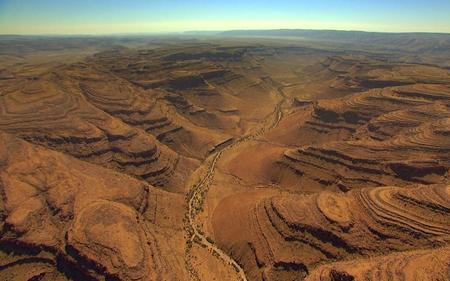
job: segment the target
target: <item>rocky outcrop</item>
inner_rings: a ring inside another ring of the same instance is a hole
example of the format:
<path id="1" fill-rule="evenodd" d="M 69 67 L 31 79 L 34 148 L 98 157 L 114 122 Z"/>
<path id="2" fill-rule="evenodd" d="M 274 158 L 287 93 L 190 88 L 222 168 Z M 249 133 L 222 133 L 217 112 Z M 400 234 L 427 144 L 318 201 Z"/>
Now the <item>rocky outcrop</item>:
<path id="1" fill-rule="evenodd" d="M 288 135 L 293 132 L 290 142 L 297 143 L 298 148 L 287 149 L 275 165 L 278 170 L 286 172 L 273 175 L 273 181 L 283 183 L 286 177 L 296 178 L 296 185 L 291 187 L 301 189 L 302 185 L 323 188 L 340 189 L 344 191 L 357 187 L 391 185 L 408 185 L 412 183 L 428 184 L 441 182 L 446 179 L 450 166 L 449 150 L 450 140 L 449 136 L 450 98 L 448 86 L 426 85 L 415 85 L 413 86 L 388 88 L 355 94 L 342 99 L 321 100 L 306 108 L 301 109 L 301 119 L 295 114 L 284 122 L 290 122 L 297 118 L 299 123 L 298 128 L 288 128 Z M 276 135 L 273 131 L 269 139 L 277 141 Z"/>
<path id="2" fill-rule="evenodd" d="M 450 241 L 450 231 L 448 227 L 450 206 L 450 185 L 434 185 L 405 188 L 391 187 L 368 188 L 356 190 L 346 193 L 323 192 L 313 195 L 297 195 L 287 194 L 267 196 L 245 193 L 225 198 L 216 210 L 213 221 L 217 242 L 242 264 L 252 280 L 289 280 L 310 274 L 317 266 L 325 280 L 352 280 L 353 270 L 365 270 L 365 257 L 375 257 L 387 253 L 416 250 L 418 248 L 430 248 L 435 249 L 424 253 L 434 255 Z M 345 267 L 337 266 L 337 271 L 330 271 L 334 267 L 334 262 L 341 260 L 353 260 L 354 267 Z M 390 256 L 367 261 L 370 266 L 381 266 L 377 262 L 387 264 Z M 411 265 L 406 274 L 423 274 L 422 270 Z M 413 252 L 398 255 L 408 260 L 414 256 Z M 437 265 L 441 273 L 445 273 L 445 263 Z M 330 263 L 326 270 L 319 266 L 324 263 Z M 307 278 L 314 279 L 315 273 Z M 363 280 L 376 280 L 371 277 Z M 442 262 L 448 262 L 442 257 Z M 441 250 L 447 254 L 448 250 Z M 233 216 L 234 220 L 227 219 Z"/>
<path id="3" fill-rule="evenodd" d="M 160 278 L 171 278 L 160 256 L 154 258 L 161 250 L 161 242 L 155 239 L 155 227 L 146 220 L 145 213 L 150 208 L 149 201 L 152 186 L 129 176 L 87 163 L 41 147 L 36 146 L 2 133 L 0 137 L 1 142 L 0 153 L 1 228 L 0 253 L 12 253 L 11 262 L 3 268 L 15 267 L 16 272 L 29 269 L 29 279 L 56 276 L 74 277 L 78 280 L 97 280 L 103 278 L 115 280 L 156 280 Z M 0 270 L 0 276 L 7 279 L 9 275 L 8 270 Z"/>
<path id="4" fill-rule="evenodd" d="M 179 158 L 177 154 L 157 141 L 153 136 L 133 127 L 95 107 L 88 103 L 78 87 L 78 82 L 71 79 L 66 75 L 62 78 L 58 72 L 51 72 L 33 80 L 25 79 L 18 79 L 13 83 L 4 83 L 0 86 L 6 94 L 0 97 L 0 129 L 6 132 L 13 133 L 31 142 L 67 153 L 78 158 L 139 177 L 157 185 L 163 186 L 169 184 L 179 162 Z"/>

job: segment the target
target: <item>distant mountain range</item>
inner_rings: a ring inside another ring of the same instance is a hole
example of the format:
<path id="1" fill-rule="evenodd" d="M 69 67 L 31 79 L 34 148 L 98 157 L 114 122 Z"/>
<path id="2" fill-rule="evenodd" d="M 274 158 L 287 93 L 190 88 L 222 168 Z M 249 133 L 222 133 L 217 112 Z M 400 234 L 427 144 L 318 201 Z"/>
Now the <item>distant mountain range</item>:
<path id="1" fill-rule="evenodd" d="M 299 38 L 309 41 L 315 41 L 339 43 L 345 48 L 361 46 L 365 49 L 388 50 L 393 51 L 410 52 L 412 55 L 425 53 L 445 58 L 450 57 L 450 33 L 426 33 L 422 32 L 406 33 L 370 32 L 360 31 L 326 30 L 296 29 L 275 29 L 273 30 L 235 30 L 225 31 L 217 34 L 218 36 L 231 37 L 268 37 Z"/>
<path id="2" fill-rule="evenodd" d="M 300 37 L 323 39 L 329 39 L 333 38 L 340 39 L 344 38 L 353 39 L 359 39 L 379 37 L 404 38 L 415 38 L 420 37 L 435 38 L 439 37 L 440 38 L 445 37 L 450 39 L 450 33 L 439 33 L 417 32 L 394 33 L 382 32 L 351 31 L 341 30 L 324 30 L 302 29 L 273 29 L 269 30 L 231 30 L 218 33 L 223 36 L 267 36 Z"/>

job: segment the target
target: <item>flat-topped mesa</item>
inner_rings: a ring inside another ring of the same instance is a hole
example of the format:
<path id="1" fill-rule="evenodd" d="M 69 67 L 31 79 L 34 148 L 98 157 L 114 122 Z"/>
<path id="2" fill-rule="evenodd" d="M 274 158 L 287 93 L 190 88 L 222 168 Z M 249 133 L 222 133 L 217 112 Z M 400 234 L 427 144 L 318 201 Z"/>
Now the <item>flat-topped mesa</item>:
<path id="1" fill-rule="evenodd" d="M 449 105 L 439 102 L 428 104 L 421 106 L 417 106 L 410 108 L 401 109 L 384 114 L 372 119 L 365 127 L 359 128 L 356 137 L 360 138 L 369 137 L 375 140 L 387 140 L 393 137 L 403 131 L 420 126 L 421 124 L 442 118 L 449 118 L 450 114 Z"/>
<path id="2" fill-rule="evenodd" d="M 389 63 L 374 56 L 374 59 L 361 57 L 339 56 L 331 56 L 319 63 L 315 68 L 323 76 L 330 76 L 334 78 L 335 84 L 337 90 L 344 90 L 344 86 L 358 90 L 380 88 L 419 84 L 448 84 L 449 80 L 446 76 L 446 69 L 429 65 L 425 65 L 398 63 Z M 422 75 L 419 73 L 426 73 L 429 75 Z"/>
<path id="3" fill-rule="evenodd" d="M 81 73 L 90 77 L 88 80 L 78 78 L 80 90 L 91 104 L 112 116 L 119 119 L 131 127 L 138 128 L 156 137 L 157 140 L 165 144 L 178 153 L 184 156 L 193 157 L 197 158 L 207 153 L 208 149 L 212 147 L 212 141 L 205 138 L 204 135 L 208 134 L 212 140 L 225 138 L 225 136 L 218 134 L 214 135 L 207 130 L 192 123 L 175 113 L 170 107 L 174 106 L 178 109 L 185 109 L 190 112 L 194 112 L 199 109 L 190 103 L 180 95 L 171 95 L 158 91 L 144 90 L 123 79 L 94 68 L 90 68 Z M 191 146 L 187 149 L 185 143 L 190 142 Z M 167 103 L 163 102 L 165 99 Z"/>
<path id="4" fill-rule="evenodd" d="M 156 280 L 161 272 L 154 270 L 165 265 L 157 263 L 164 257 L 153 258 L 159 250 L 158 241 L 149 239 L 154 235 L 144 220 L 143 214 L 149 207 L 149 193 L 154 188 L 144 182 L 123 174 L 88 163 L 39 146 L 33 145 L 6 134 L 0 133 L 0 187 L 2 195 L 0 207 L 2 213 L 0 246 L 1 250 L 10 249 L 18 266 L 22 263 L 25 269 L 28 260 L 35 260 L 34 269 L 28 273 L 32 279 L 44 275 L 77 277 L 86 280 L 95 280 L 103 278 L 114 278 L 120 280 Z M 9 272 L 1 271 L 0 278 L 7 277 Z"/>
<path id="5" fill-rule="evenodd" d="M 160 94 L 159 98 L 165 100 L 170 107 L 175 106 L 175 112 L 197 126 L 213 131 L 231 135 L 237 135 L 247 130 L 248 126 L 258 120 L 262 119 L 273 111 L 273 106 L 277 102 L 273 92 L 273 86 L 261 80 L 262 72 L 258 66 L 257 58 L 245 55 L 247 48 L 241 47 L 223 49 L 213 46 L 187 46 L 168 48 L 158 51 L 130 50 L 126 53 L 105 56 L 97 55 L 92 58 L 92 62 L 145 90 L 154 90 Z M 213 56 L 205 55 L 212 53 L 217 54 L 226 53 L 233 57 L 238 53 L 243 58 L 237 61 L 232 59 L 227 56 L 222 59 L 217 59 Z M 223 108 L 236 108 L 235 112 L 223 112 Z"/>
<path id="6" fill-rule="evenodd" d="M 281 141 L 300 147 L 287 149 L 275 162 L 272 180 L 292 189 L 301 190 L 301 186 L 321 188 L 336 188 L 346 191 L 354 187 L 393 185 L 403 186 L 412 183 L 438 183 L 446 180 L 450 166 L 449 149 L 450 136 L 448 132 L 450 112 L 450 95 L 448 86 L 438 85 L 419 84 L 417 85 L 377 89 L 355 94 L 339 99 L 320 100 L 302 108 L 282 121 L 278 129 L 273 130 L 268 136 L 271 141 L 277 142 L 280 134 Z M 283 122 L 287 124 L 299 124 L 284 126 Z"/>
<path id="7" fill-rule="evenodd" d="M 406 186 L 412 183 L 430 184 L 445 181 L 450 169 L 450 134 L 448 134 L 449 122 L 448 118 L 424 124 L 418 127 L 404 131 L 400 134 L 386 141 L 369 141 L 365 140 L 341 142 L 334 142 L 327 144 L 303 147 L 299 149 L 292 149 L 285 152 L 283 157 L 277 164 L 295 172 L 297 180 L 296 187 L 300 188 L 305 184 L 329 188 L 336 188 L 346 191 L 352 188 L 368 186 L 379 186 L 393 184 L 401 186 Z"/>
<path id="8" fill-rule="evenodd" d="M 409 188 L 393 187 L 366 188 L 351 191 L 345 194 L 325 191 L 312 195 L 296 195 L 285 193 L 278 195 L 258 195 L 257 191 L 231 196 L 223 200 L 215 210 L 213 221 L 216 242 L 241 264 L 251 280 L 291 280 L 295 277 L 300 278 L 311 272 L 320 264 L 329 263 L 325 268 L 334 268 L 333 263 L 342 260 L 352 260 L 354 265 L 365 264 L 365 258 L 378 256 L 387 253 L 406 251 L 404 255 L 418 248 L 431 248 L 444 247 L 450 240 L 450 231 L 448 227 L 450 204 L 450 185 L 419 186 Z M 280 263 L 296 265 L 296 267 L 279 267 Z M 227 215 L 240 219 L 232 221 L 226 219 Z"/>
<path id="9" fill-rule="evenodd" d="M 401 87 L 389 88 L 381 90 L 373 90 L 352 95 L 342 99 L 336 100 L 326 100 L 320 101 L 313 106 L 314 110 L 311 120 L 307 121 L 307 125 L 316 127 L 329 132 L 336 128 L 338 130 L 343 129 L 353 132 L 360 126 L 366 124 L 371 120 L 378 117 L 395 111 L 418 108 L 427 111 L 426 106 L 436 105 L 435 101 L 441 101 L 442 105 L 450 102 L 450 95 L 445 93 L 450 89 L 442 86 L 416 85 Z M 428 120 L 438 119 L 430 116 Z M 416 93 L 422 91 L 421 95 Z M 412 93 L 410 91 L 417 91 Z"/>
<path id="10" fill-rule="evenodd" d="M 178 159 L 177 154 L 160 143 L 151 135 L 131 126 L 95 107 L 87 101 L 78 87 L 78 81 L 67 77 L 61 78 L 59 74 L 50 72 L 32 80 L 17 78 L 14 83 L 0 82 L 0 86 L 5 93 L 0 98 L 0 129 L 7 132 L 12 133 L 32 142 L 54 149 L 65 152 L 78 158 L 122 171 L 132 175 L 137 176 L 157 185 L 167 185 L 170 181 L 176 167 Z"/>

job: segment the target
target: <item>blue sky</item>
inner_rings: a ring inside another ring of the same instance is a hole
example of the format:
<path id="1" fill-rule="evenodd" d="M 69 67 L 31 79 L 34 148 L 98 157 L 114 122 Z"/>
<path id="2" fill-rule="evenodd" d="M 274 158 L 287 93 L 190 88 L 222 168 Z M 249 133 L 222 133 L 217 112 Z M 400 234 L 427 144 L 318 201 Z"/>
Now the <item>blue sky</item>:
<path id="1" fill-rule="evenodd" d="M 203 1 L 199 0 L 146 0 L 35 0 L 0 0 L 0 34 L 101 34 L 110 33 L 173 32 L 192 30 L 266 29 L 283 28 L 336 29 L 399 32 L 405 31 L 450 32 L 450 0 L 335 0 L 280 0 L 276 1 L 222 0 Z"/>

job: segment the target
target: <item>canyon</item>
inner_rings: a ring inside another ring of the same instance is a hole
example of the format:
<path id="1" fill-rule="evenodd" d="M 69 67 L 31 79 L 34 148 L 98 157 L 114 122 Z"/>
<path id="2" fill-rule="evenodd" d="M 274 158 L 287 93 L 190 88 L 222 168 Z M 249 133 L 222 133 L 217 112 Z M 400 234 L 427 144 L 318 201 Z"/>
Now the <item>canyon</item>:
<path id="1" fill-rule="evenodd" d="M 253 31 L 232 31 L 213 36 L 54 37 L 0 36 L 0 280 L 215 280 L 277 281 L 304 280 L 339 281 L 364 280 L 450 280 L 450 52 L 450 36 L 435 34 L 395 35 L 321 32 Z"/>

